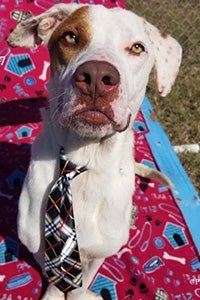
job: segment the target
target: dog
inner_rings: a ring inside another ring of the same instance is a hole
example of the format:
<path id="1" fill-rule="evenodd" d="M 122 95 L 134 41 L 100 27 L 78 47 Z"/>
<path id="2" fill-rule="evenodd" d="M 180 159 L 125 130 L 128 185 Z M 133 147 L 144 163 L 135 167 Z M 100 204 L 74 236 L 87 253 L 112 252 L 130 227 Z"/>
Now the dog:
<path id="1" fill-rule="evenodd" d="M 48 85 L 49 97 L 49 108 L 43 111 L 43 128 L 33 145 L 29 169 L 23 187 L 19 203 L 18 230 L 20 240 L 34 255 L 44 271 L 44 217 L 48 195 L 52 186 L 58 177 L 59 169 L 59 149 L 63 147 L 67 158 L 77 165 L 86 166 L 87 171 L 74 178 L 71 182 L 74 212 L 78 242 L 83 273 L 83 286 L 68 293 L 64 293 L 50 283 L 42 299 L 49 300 L 61 299 L 76 300 L 103 299 L 100 295 L 95 294 L 87 288 L 105 258 L 116 253 L 128 240 L 135 172 L 143 176 L 160 177 L 165 183 L 170 185 L 169 181 L 161 175 L 135 163 L 133 150 L 134 140 L 132 129 L 132 125 L 144 97 L 151 69 L 155 69 L 156 84 L 160 95 L 164 97 L 169 93 L 177 75 L 181 61 L 181 47 L 175 39 L 159 30 L 141 17 L 127 10 L 119 8 L 108 9 L 100 5 L 58 4 L 38 16 L 33 16 L 18 24 L 8 37 L 7 42 L 13 47 L 25 47 L 32 48 L 44 43 L 49 50 L 51 74 Z"/>

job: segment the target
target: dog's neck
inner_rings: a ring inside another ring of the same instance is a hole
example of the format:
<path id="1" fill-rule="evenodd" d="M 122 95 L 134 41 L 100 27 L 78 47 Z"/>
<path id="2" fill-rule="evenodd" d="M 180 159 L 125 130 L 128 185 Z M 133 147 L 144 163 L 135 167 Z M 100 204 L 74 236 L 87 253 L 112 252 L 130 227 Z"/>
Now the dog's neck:
<path id="1" fill-rule="evenodd" d="M 133 132 L 131 128 L 126 129 L 126 131 L 122 132 L 117 132 L 113 135 L 109 137 L 102 139 L 92 139 L 84 137 L 79 136 L 77 133 L 70 129 L 61 127 L 51 123 L 48 110 L 46 110 L 41 114 L 43 115 L 44 131 L 46 126 L 52 129 L 47 131 L 51 133 L 51 141 L 53 141 L 53 146 L 55 154 L 58 153 L 60 146 L 64 147 L 67 157 L 74 163 L 78 165 L 84 165 L 91 169 L 100 169 L 105 168 L 106 162 L 113 167 L 120 164 L 120 160 L 122 156 L 121 153 L 125 153 L 129 160 L 132 155 L 133 157 Z M 126 160 L 123 156 L 123 161 Z"/>

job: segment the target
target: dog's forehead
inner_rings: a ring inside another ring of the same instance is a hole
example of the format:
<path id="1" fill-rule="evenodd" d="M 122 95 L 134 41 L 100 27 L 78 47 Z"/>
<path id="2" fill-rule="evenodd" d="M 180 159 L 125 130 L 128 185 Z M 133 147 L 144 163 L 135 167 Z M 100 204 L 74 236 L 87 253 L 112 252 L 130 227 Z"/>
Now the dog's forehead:
<path id="1" fill-rule="evenodd" d="M 148 35 L 145 29 L 144 23 L 144 19 L 132 12 L 125 9 L 119 8 L 106 8 L 101 5 L 96 5 L 94 6 L 89 6 L 88 20 L 91 31 L 93 42 L 97 43 L 101 42 L 105 44 L 106 42 L 111 44 L 116 45 L 124 44 L 124 46 L 131 46 L 131 43 L 139 41 L 145 44 L 150 42 Z"/>
<path id="2" fill-rule="evenodd" d="M 103 33 L 103 29 L 104 30 L 108 33 L 108 35 L 113 32 L 121 34 L 124 36 L 127 34 L 131 34 L 137 36 L 141 35 L 141 38 L 144 34 L 146 37 L 146 33 L 144 29 L 144 22 L 142 18 L 132 12 L 129 11 L 121 8 L 115 8 L 109 9 L 99 5 L 95 6 L 90 6 L 89 9 L 89 14 L 92 25 L 92 27 L 96 33 L 97 32 L 99 31 Z"/>

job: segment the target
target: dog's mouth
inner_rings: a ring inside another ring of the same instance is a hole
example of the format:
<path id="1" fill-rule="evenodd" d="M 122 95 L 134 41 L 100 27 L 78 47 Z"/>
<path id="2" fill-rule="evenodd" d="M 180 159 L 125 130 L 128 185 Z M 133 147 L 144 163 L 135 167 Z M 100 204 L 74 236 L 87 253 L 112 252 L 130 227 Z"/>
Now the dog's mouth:
<path id="1" fill-rule="evenodd" d="M 76 113 L 71 117 L 75 122 L 76 120 L 82 123 L 90 126 L 99 127 L 107 125 L 111 123 L 113 123 L 113 121 L 106 113 L 96 109 L 89 109 Z"/>
<path id="2" fill-rule="evenodd" d="M 94 108 L 86 108 L 79 111 L 74 112 L 74 113 L 67 117 L 63 115 L 61 115 L 60 122 L 61 126 L 65 127 L 69 127 L 73 128 L 77 131 L 79 127 L 83 135 L 83 131 L 87 131 L 87 128 L 90 128 L 93 132 L 103 129 L 101 128 L 106 128 L 110 130 L 114 133 L 115 132 L 121 132 L 125 131 L 128 127 L 130 123 L 131 118 L 131 114 L 130 114 L 126 117 L 127 121 L 123 123 L 123 125 L 116 122 L 112 116 L 111 112 L 109 113 L 100 109 Z"/>

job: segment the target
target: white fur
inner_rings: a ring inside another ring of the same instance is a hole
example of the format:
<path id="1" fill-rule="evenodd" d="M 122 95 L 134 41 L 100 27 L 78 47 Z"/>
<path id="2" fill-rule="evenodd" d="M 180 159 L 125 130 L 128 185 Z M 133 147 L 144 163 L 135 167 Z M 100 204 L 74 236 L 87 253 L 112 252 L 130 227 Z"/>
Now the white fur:
<path id="1" fill-rule="evenodd" d="M 71 183 L 75 217 L 77 228 L 78 242 L 80 250 L 84 277 L 83 288 L 75 290 L 67 295 L 67 299 L 72 300 L 103 299 L 86 290 L 88 286 L 105 257 L 109 256 L 117 252 L 128 239 L 131 211 L 132 195 L 134 191 L 134 161 L 132 124 L 144 96 L 149 74 L 155 63 L 157 70 L 157 82 L 160 93 L 165 96 L 169 91 L 178 71 L 181 58 L 181 49 L 178 43 L 171 37 L 162 38 L 157 29 L 133 13 L 120 9 L 106 9 L 101 6 L 90 6 L 89 22 L 91 27 L 92 37 L 89 46 L 77 55 L 66 67 L 52 75 L 49 85 L 50 110 L 43 110 L 44 127 L 33 145 L 31 161 L 20 198 L 18 223 L 20 239 L 34 255 L 43 269 L 44 242 L 43 238 L 44 226 L 44 216 L 47 198 L 50 188 L 58 176 L 58 155 L 60 146 L 64 146 L 66 154 L 72 162 L 82 166 L 86 165 L 88 170 L 74 179 Z M 107 61 L 117 69 L 120 75 L 119 97 L 112 101 L 113 123 L 99 128 L 94 128 L 88 125 L 70 123 L 70 116 L 85 105 L 78 100 L 78 94 L 71 83 L 72 75 L 81 64 L 92 60 Z M 62 21 L 54 15 L 57 10 L 67 14 L 71 13 L 80 6 L 63 4 L 55 6 L 40 16 L 33 18 L 38 22 L 40 30 L 45 23 L 48 30 L 39 35 L 47 45 L 52 32 Z M 28 20 L 16 28 L 7 41 L 14 46 L 28 46 L 22 37 L 28 35 L 32 45 L 38 44 L 33 39 L 28 28 L 33 20 Z M 64 299 L 64 295 L 53 286 L 49 286 L 43 299 L 51 300 Z M 135 42 L 141 42 L 145 47 L 146 51 L 137 57 L 126 50 Z"/>

